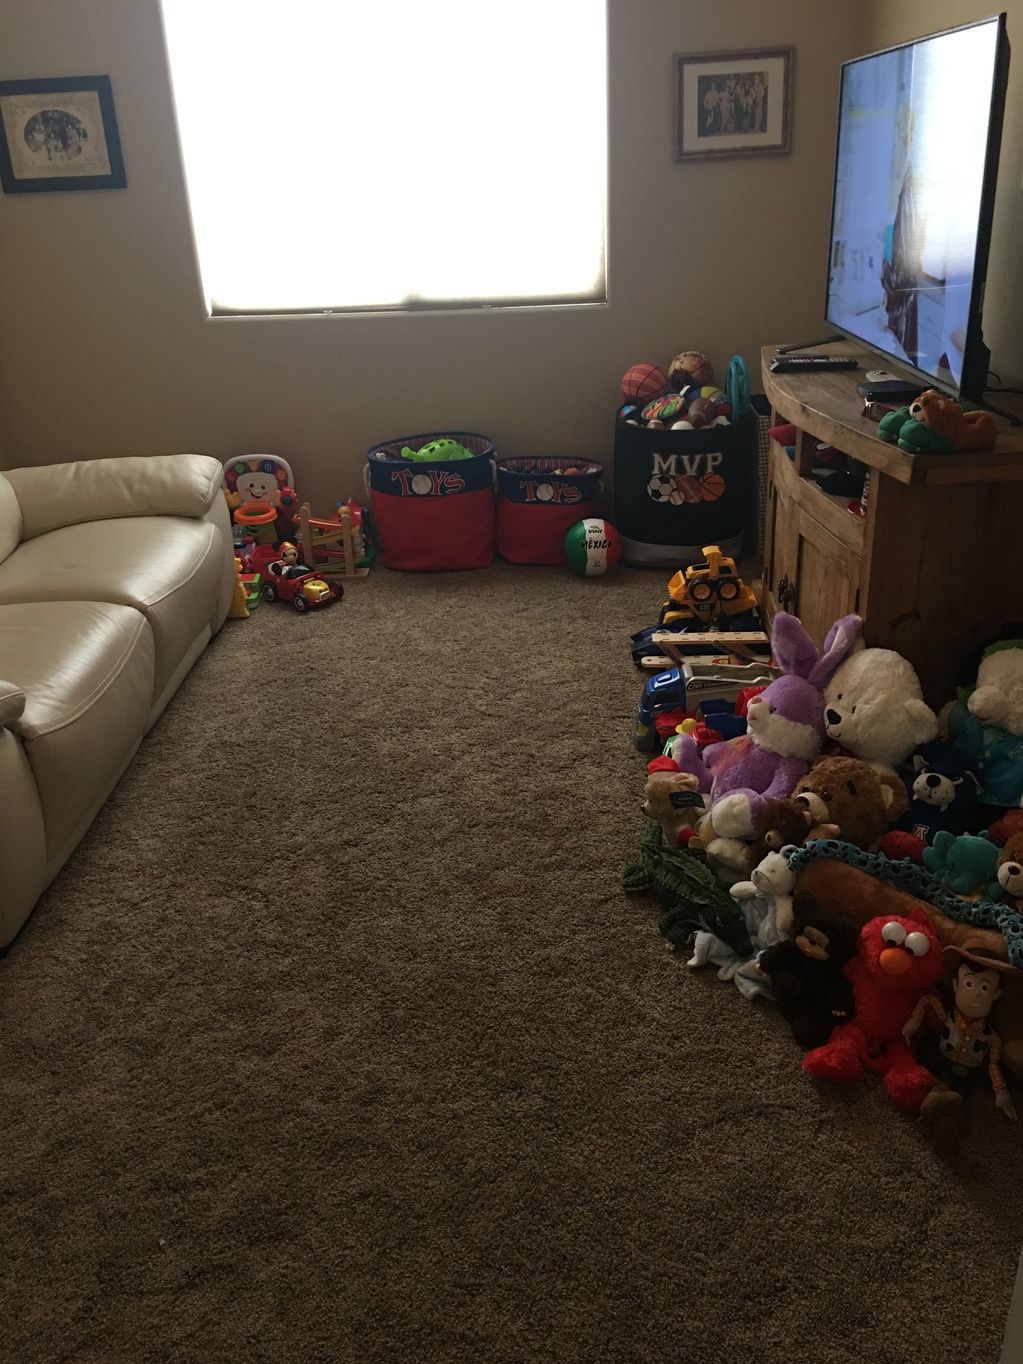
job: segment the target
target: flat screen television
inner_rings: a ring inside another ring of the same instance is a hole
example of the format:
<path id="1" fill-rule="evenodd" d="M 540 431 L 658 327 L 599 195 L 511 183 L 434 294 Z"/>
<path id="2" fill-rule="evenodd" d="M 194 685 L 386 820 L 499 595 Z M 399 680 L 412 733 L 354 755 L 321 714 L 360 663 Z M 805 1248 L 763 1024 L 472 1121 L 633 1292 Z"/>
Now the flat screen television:
<path id="1" fill-rule="evenodd" d="M 895 371 L 979 404 L 986 388 L 990 355 L 982 337 L 981 318 L 1009 59 L 1004 13 L 844 63 L 842 70 L 826 308 L 826 322 L 891 362 Z"/>

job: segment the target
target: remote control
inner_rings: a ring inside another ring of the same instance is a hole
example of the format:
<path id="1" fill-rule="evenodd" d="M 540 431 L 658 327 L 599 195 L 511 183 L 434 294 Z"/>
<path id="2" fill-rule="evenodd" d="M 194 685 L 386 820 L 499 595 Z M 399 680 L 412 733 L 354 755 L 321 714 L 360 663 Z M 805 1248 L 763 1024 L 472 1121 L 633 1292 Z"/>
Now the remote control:
<path id="1" fill-rule="evenodd" d="M 813 370 L 849 370 L 859 368 L 859 362 L 849 357 L 821 356 L 799 356 L 788 355 L 776 357 L 772 360 L 769 367 L 772 372 L 807 372 Z"/>

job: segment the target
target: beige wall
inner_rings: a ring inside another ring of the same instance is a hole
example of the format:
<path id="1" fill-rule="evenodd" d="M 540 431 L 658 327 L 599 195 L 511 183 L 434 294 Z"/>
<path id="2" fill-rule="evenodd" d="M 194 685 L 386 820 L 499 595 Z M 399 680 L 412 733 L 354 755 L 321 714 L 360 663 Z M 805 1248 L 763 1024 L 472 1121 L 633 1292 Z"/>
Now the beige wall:
<path id="1" fill-rule="evenodd" d="M 647 358 L 664 364 L 678 348 L 702 347 L 723 365 L 736 350 L 753 362 L 762 343 L 800 339 L 820 331 L 838 64 L 863 49 L 867 6 L 839 0 L 714 0 L 610 0 L 610 304 L 607 308 L 408 316 L 207 320 L 198 293 L 157 0 L 4 0 L 0 22 L 0 75 L 18 77 L 105 72 L 112 77 L 129 182 L 127 191 L 0 196 L 0 447 L 4 466 L 107 454 L 199 449 L 222 457 L 259 449 L 281 452 L 295 463 L 300 491 L 322 507 L 356 488 L 366 446 L 394 435 L 458 425 L 491 433 L 504 454 L 549 452 L 608 458 L 617 382 L 627 364 Z M 672 53 L 791 43 L 798 48 L 792 155 L 677 165 L 672 160 Z"/>
<path id="2" fill-rule="evenodd" d="M 925 34 L 1006 11 L 1009 40 L 1013 49 L 1005 110 L 984 316 L 985 339 L 992 352 L 992 367 L 1006 380 L 1023 381 L 1023 178 L 1023 0 L 881 0 L 873 0 L 865 36 L 870 50 L 890 46 Z M 949 176 L 954 182 L 955 166 L 949 166 Z"/>

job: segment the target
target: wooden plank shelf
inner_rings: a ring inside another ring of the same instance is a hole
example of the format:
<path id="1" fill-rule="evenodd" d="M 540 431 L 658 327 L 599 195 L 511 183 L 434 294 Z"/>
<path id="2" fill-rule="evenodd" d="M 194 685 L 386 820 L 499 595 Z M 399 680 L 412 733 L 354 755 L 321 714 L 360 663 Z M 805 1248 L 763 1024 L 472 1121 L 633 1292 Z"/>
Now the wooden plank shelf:
<path id="1" fill-rule="evenodd" d="M 867 370 L 880 366 L 878 358 L 853 346 L 841 346 L 841 353 L 859 359 L 862 368 L 855 371 L 824 371 L 772 373 L 768 367 L 778 348 L 766 346 L 762 352 L 763 389 L 774 410 L 785 413 L 785 420 L 901 483 L 953 484 L 998 481 L 1023 481 L 1023 428 L 1013 427 L 996 418 L 999 433 L 994 450 L 952 453 L 945 455 L 914 455 L 880 439 L 876 423 L 863 414 L 864 401 L 855 388 Z M 804 353 L 837 353 L 829 348 L 810 349 Z"/>

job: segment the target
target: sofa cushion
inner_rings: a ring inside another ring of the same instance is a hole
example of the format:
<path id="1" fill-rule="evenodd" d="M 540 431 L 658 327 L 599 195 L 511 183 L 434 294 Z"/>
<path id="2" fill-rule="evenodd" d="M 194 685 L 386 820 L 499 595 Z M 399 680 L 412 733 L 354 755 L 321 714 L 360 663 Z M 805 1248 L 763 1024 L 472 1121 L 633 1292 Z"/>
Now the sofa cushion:
<path id="1" fill-rule="evenodd" d="M 160 697 L 198 638 L 207 639 L 218 626 L 223 577 L 230 556 L 224 538 L 211 521 L 164 516 L 125 518 L 68 526 L 25 541 L 0 567 L 0 604 L 51 601 L 87 601 L 117 603 L 143 611 L 152 628 L 156 649 L 153 701 Z"/>
<path id="2" fill-rule="evenodd" d="M 22 535 L 22 517 L 20 507 L 13 488 L 5 476 L 0 473 L 0 561 L 6 559 L 18 545 Z"/>
<path id="3" fill-rule="evenodd" d="M 35 780 L 44 821 L 47 858 L 57 855 L 97 811 L 143 735 L 152 699 L 154 668 L 154 639 L 145 616 L 131 607 L 92 601 L 0 605 L 0 674 L 25 694 L 24 712 L 8 724 L 8 730 L 22 740 Z"/>
<path id="4" fill-rule="evenodd" d="M 195 454 L 175 454 L 159 456 L 128 456 L 16 469 L 4 475 L 17 497 L 22 523 L 21 538 L 28 539 L 61 527 L 113 518 L 164 515 L 198 518 L 205 516 L 218 498 L 222 498 L 222 466 L 213 457 Z"/>

